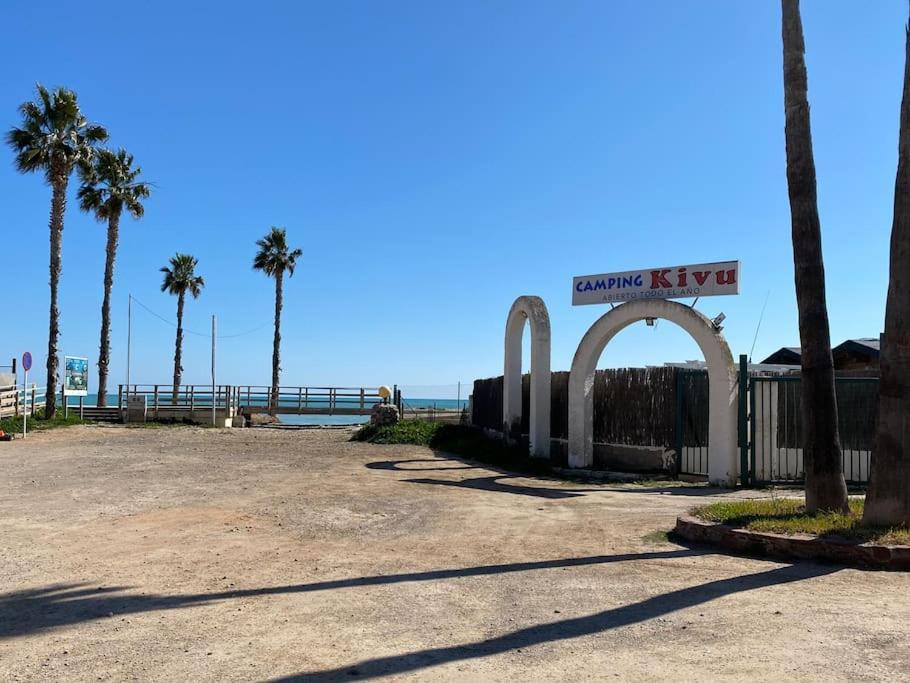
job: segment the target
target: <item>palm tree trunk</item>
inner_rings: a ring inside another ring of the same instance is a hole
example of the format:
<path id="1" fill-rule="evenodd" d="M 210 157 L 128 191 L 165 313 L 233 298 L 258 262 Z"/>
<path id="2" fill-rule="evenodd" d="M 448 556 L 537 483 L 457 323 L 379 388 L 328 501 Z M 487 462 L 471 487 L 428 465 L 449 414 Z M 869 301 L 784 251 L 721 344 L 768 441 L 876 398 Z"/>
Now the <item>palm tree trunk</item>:
<path id="1" fill-rule="evenodd" d="M 272 397 L 273 415 L 278 406 L 279 395 L 280 367 L 280 345 L 281 337 L 280 333 L 281 315 L 283 304 L 283 272 L 278 271 L 275 276 L 276 285 L 275 300 L 274 329 L 272 367 Z"/>
<path id="2" fill-rule="evenodd" d="M 817 201 L 816 176 L 812 145 L 804 53 L 805 49 L 798 0 L 782 0 L 785 110 L 785 129 L 788 185 L 791 214 L 795 282 L 801 345 L 801 413 L 803 429 L 803 458 L 806 480 L 806 505 L 809 512 L 820 510 L 847 511 L 847 493 L 842 471 L 841 449 L 838 428 L 834 373 L 826 302 L 824 269 Z"/>
<path id="3" fill-rule="evenodd" d="M 120 214 L 110 216 L 108 223 L 106 251 L 106 259 L 104 275 L 104 293 L 101 314 L 102 318 L 98 365 L 99 370 L 98 377 L 97 406 L 106 407 L 107 383 L 108 379 L 110 352 L 110 301 L 113 282 L 114 267 L 118 243 L 119 225 Z"/>
<path id="4" fill-rule="evenodd" d="M 875 449 L 872 454 L 871 479 L 864 511 L 864 522 L 877 525 L 910 524 L 910 392 L 910 246 L 910 32 L 906 38 L 903 92 L 900 115 L 899 155 L 895 186 L 894 209 L 890 251 L 890 276 L 880 362 L 879 422 Z"/>
<path id="5" fill-rule="evenodd" d="M 46 396 L 45 416 L 48 420 L 55 416 L 58 373 L 58 359 L 59 321 L 58 296 L 59 281 L 62 269 L 62 237 L 66 204 L 66 193 L 68 182 L 68 174 L 60 162 L 53 162 L 54 166 L 52 173 L 52 201 L 49 226 L 50 230 L 50 249 L 49 272 L 50 298 Z"/>
<path id="6" fill-rule="evenodd" d="M 185 296 L 185 292 L 181 290 L 178 295 L 177 316 L 177 326 L 174 361 L 173 389 L 172 396 L 172 405 L 177 405 L 182 375 L 182 361 L 183 319 Z"/>

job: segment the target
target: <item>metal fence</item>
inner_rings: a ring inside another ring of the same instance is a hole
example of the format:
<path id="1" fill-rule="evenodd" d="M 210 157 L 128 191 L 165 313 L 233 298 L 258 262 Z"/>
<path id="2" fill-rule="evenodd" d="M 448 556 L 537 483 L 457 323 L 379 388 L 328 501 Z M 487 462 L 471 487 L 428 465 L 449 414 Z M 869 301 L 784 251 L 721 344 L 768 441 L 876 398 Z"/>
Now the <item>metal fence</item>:
<path id="1" fill-rule="evenodd" d="M 749 481 L 754 484 L 798 481 L 804 479 L 802 444 L 802 419 L 800 401 L 801 380 L 797 375 L 776 377 L 750 377 L 749 382 L 748 432 L 749 440 Z M 873 377 L 838 377 L 835 383 L 838 409 L 838 424 L 841 440 L 844 477 L 850 484 L 868 483 L 871 457 L 878 420 L 878 379 Z"/>
<path id="2" fill-rule="evenodd" d="M 709 397 L 707 372 L 679 369 L 675 375 L 676 387 L 675 395 L 676 399 L 675 414 L 676 418 L 675 433 L 675 448 L 678 455 L 677 466 L 677 474 L 708 476 Z"/>
<path id="3" fill-rule="evenodd" d="M 216 409 L 223 410 L 233 408 L 235 395 L 232 387 L 228 385 L 218 385 L 213 389 L 212 385 L 180 385 L 175 393 L 172 385 L 131 384 L 118 386 L 117 408 L 125 411 L 130 397 L 145 396 L 147 408 L 155 413 L 170 411 L 210 408 L 214 405 Z"/>
<path id="4" fill-rule="evenodd" d="M 275 392 L 270 386 L 238 386 L 231 389 L 234 396 L 232 404 L 245 411 L 262 411 L 269 410 L 277 414 L 322 414 L 357 415 L 366 414 L 377 404 L 385 400 L 379 392 L 379 388 L 351 387 L 321 387 L 279 386 Z"/>

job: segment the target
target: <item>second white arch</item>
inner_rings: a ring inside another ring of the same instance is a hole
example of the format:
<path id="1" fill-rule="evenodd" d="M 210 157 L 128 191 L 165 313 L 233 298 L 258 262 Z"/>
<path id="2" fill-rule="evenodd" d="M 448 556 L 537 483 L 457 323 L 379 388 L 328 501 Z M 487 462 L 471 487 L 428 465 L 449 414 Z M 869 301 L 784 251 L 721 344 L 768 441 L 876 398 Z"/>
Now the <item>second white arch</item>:
<path id="1" fill-rule="evenodd" d="M 737 426 L 737 381 L 732 354 L 722 334 L 706 316 L 689 306 L 666 300 L 640 300 L 622 304 L 610 310 L 595 322 L 581 340 L 572 363 L 569 382 L 568 413 L 568 461 L 571 468 L 587 468 L 593 465 L 593 390 L 596 365 L 604 349 L 613 337 L 624 328 L 638 321 L 657 318 L 669 320 L 688 332 L 698 345 L 706 361 L 709 383 L 709 420 L 708 475 L 710 483 L 720 485 L 734 485 L 737 472 L 736 430 Z"/>

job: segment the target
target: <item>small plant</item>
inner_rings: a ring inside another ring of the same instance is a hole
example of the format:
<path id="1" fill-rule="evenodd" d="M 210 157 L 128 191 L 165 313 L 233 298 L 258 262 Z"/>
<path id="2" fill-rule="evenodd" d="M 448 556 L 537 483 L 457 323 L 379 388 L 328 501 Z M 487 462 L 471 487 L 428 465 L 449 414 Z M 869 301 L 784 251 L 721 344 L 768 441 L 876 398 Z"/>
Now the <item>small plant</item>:
<path id="1" fill-rule="evenodd" d="M 642 540 L 650 544 L 661 544 L 670 542 L 669 536 L 669 532 L 664 530 L 657 530 L 647 534 L 642 537 Z"/>

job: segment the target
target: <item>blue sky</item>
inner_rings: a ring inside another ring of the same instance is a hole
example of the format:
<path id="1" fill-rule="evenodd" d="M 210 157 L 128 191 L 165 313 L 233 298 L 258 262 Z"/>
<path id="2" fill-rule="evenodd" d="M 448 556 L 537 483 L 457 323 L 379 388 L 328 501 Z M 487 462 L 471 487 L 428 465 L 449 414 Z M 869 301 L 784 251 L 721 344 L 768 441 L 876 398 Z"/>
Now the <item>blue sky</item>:
<path id="1" fill-rule="evenodd" d="M 267 383 L 270 369 L 273 284 L 250 267 L 255 241 L 272 225 L 287 226 L 291 243 L 304 249 L 303 261 L 285 290 L 283 383 L 319 385 L 399 383 L 415 395 L 442 394 L 440 386 L 501 373 L 503 328 L 510 303 L 519 294 L 539 294 L 549 305 L 553 329 L 553 368 L 566 370 L 583 331 L 606 309 L 570 306 L 572 275 L 732 259 L 742 260 L 742 295 L 701 300 L 701 311 L 727 314 L 725 334 L 735 354 L 748 353 L 766 294 L 769 301 L 754 357 L 798 342 L 784 157 L 779 3 L 770 1 L 359 2 L 92 3 L 91 10 L 52 0 L 41 4 L 7 1 L 0 53 L 0 122 L 5 130 L 18 122 L 16 106 L 32 96 L 35 81 L 74 88 L 88 117 L 109 127 L 112 145 L 129 148 L 155 186 L 144 220 L 123 220 L 115 289 L 112 380 L 124 381 L 128 293 L 170 320 L 176 301 L 159 292 L 159 269 L 177 249 L 197 255 L 207 288 L 187 309 L 186 327 L 205 333 L 215 312 L 221 333 L 258 332 L 219 341 L 220 380 L 233 383 Z M 907 3 L 816 0 L 802 3 L 833 341 L 878 334 L 883 324 Z M 0 228 L 3 236 L 5 304 L 0 358 L 32 350 L 40 366 L 46 354 L 49 190 L 38 176 L 18 175 L 8 149 L 0 153 Z M 105 228 L 77 210 L 73 185 L 64 236 L 61 351 L 97 358 Z M 606 349 L 600 366 L 640 365 L 701 357 L 696 346 L 670 323 L 626 329 Z M 134 306 L 133 381 L 166 383 L 171 373 L 174 329 Z M 186 382 L 208 382 L 209 340 L 190 335 L 185 350 Z"/>

